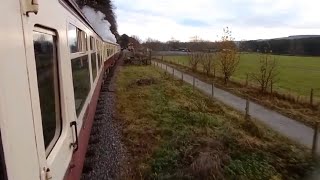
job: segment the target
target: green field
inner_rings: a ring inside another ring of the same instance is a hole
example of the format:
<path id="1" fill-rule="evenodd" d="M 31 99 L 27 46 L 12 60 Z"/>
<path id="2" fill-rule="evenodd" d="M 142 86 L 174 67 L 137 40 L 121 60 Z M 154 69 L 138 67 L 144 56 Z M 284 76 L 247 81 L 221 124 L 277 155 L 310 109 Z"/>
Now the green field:
<path id="1" fill-rule="evenodd" d="M 278 64 L 279 80 L 274 87 L 279 91 L 288 91 L 292 93 L 304 96 L 309 96 L 311 88 L 313 88 L 316 97 L 320 97 L 320 57 L 312 57 L 290 56 L 286 56 L 274 55 Z M 257 72 L 259 67 L 259 54 L 241 54 L 239 66 L 231 80 L 243 82 L 246 78 L 246 74 L 249 73 Z M 188 67 L 188 60 L 189 60 L 187 56 L 164 56 L 164 60 L 166 60 L 177 63 L 183 64 Z M 200 66 L 198 70 L 203 70 Z"/>

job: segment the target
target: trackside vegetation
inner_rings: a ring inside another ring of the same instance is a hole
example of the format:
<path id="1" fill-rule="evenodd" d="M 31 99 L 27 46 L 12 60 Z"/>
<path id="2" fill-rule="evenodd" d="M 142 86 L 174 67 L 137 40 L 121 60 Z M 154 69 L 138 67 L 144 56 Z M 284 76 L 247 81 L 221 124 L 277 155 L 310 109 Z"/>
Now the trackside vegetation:
<path id="1" fill-rule="evenodd" d="M 197 91 L 193 91 L 192 87 L 170 77 L 154 67 L 146 66 L 123 66 L 118 74 L 116 94 L 117 100 L 117 118 L 122 124 L 123 143 L 128 151 L 130 164 L 129 176 L 134 179 L 241 179 L 245 180 L 252 179 L 301 179 L 307 177 L 309 173 L 313 171 L 316 164 L 310 155 L 310 151 L 292 142 L 268 129 L 254 120 L 245 120 L 243 115 L 229 108 Z"/>

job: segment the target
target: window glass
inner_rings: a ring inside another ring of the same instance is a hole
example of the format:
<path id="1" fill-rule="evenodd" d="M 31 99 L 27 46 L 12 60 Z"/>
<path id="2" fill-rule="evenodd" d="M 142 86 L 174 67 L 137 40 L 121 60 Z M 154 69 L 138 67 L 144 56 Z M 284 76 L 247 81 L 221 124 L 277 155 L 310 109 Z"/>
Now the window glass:
<path id="1" fill-rule="evenodd" d="M 85 32 L 77 28 L 71 24 L 69 24 L 68 31 L 68 38 L 70 50 L 71 53 L 81 52 L 85 52 L 87 49 L 87 36 Z"/>
<path id="2" fill-rule="evenodd" d="M 84 31 L 83 33 L 83 42 L 84 46 L 83 44 L 84 48 L 83 51 L 88 51 L 87 39 L 87 35 Z"/>
<path id="3" fill-rule="evenodd" d="M 34 47 L 36 66 L 38 86 L 40 102 L 41 113 L 43 130 L 44 142 L 46 150 L 47 155 L 52 149 L 60 134 L 61 130 L 60 104 L 59 89 L 58 63 L 56 57 L 55 38 L 53 35 L 43 34 L 45 33 L 34 32 L 33 35 L 34 43 Z"/>
<path id="4" fill-rule="evenodd" d="M 102 54 L 101 55 L 101 67 L 103 64 L 103 58 L 104 58 Z"/>
<path id="5" fill-rule="evenodd" d="M 71 60 L 72 68 L 73 83 L 74 89 L 74 93 L 75 105 L 77 116 L 79 115 L 85 102 L 85 101 L 90 90 L 90 79 L 89 68 L 88 57 L 86 54 L 85 56 L 79 57 Z"/>
<path id="6" fill-rule="evenodd" d="M 69 23 L 68 32 L 68 40 L 71 54 L 72 53 L 74 53 L 79 51 L 78 44 L 79 44 L 77 34 L 77 28 L 74 26 L 70 24 Z"/>
<path id="7" fill-rule="evenodd" d="M 97 58 L 98 62 L 98 69 L 100 69 L 101 65 L 101 61 L 100 52 L 97 52 L 97 56 L 98 60 Z"/>
<path id="8" fill-rule="evenodd" d="M 96 53 L 92 53 L 91 56 L 91 61 L 92 71 L 93 81 L 94 83 L 97 73 L 97 68 L 96 57 Z"/>
<path id="9" fill-rule="evenodd" d="M 92 50 L 96 49 L 94 47 L 94 42 L 95 42 L 93 37 L 90 37 L 90 49 Z"/>
<path id="10" fill-rule="evenodd" d="M 6 166 L 4 155 L 3 147 L 2 143 L 1 134 L 0 132 L 0 180 L 5 180 L 7 179 Z"/>

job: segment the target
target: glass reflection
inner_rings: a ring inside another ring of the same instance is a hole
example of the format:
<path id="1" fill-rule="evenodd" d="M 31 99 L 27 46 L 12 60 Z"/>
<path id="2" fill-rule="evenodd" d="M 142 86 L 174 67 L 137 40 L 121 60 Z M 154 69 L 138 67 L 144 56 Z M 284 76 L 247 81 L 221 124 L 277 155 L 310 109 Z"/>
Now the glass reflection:
<path id="1" fill-rule="evenodd" d="M 90 80 L 89 67 L 88 56 L 86 55 L 81 57 L 73 59 L 72 58 L 71 64 L 72 62 L 72 71 L 74 90 L 75 106 L 77 115 L 77 117 L 80 113 L 90 90 Z"/>
<path id="2" fill-rule="evenodd" d="M 60 133 L 59 127 L 61 122 L 60 115 L 59 89 L 58 83 L 58 79 L 57 60 L 55 54 L 55 50 L 54 37 L 51 35 L 36 32 L 35 31 L 33 35 L 34 41 L 34 49 L 37 73 L 38 87 L 40 102 L 42 121 L 44 141 L 45 147 L 47 152 L 51 150 L 58 137 Z"/>

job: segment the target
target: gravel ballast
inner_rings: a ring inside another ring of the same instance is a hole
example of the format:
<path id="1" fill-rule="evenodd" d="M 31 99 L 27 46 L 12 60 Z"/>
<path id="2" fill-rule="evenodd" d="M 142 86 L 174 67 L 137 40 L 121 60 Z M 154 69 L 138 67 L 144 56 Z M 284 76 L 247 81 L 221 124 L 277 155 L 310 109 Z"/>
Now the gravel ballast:
<path id="1" fill-rule="evenodd" d="M 86 158 L 83 170 L 82 177 L 83 180 L 93 180 L 116 179 L 120 179 L 120 175 L 125 171 L 122 165 L 125 160 L 125 149 L 121 141 L 121 127 L 120 123 L 116 120 L 115 111 L 116 104 L 115 101 L 115 80 L 118 69 L 118 65 L 115 65 L 111 70 L 108 76 L 104 79 L 104 83 L 102 86 L 93 125 L 91 132 L 88 149 L 86 154 Z"/>

